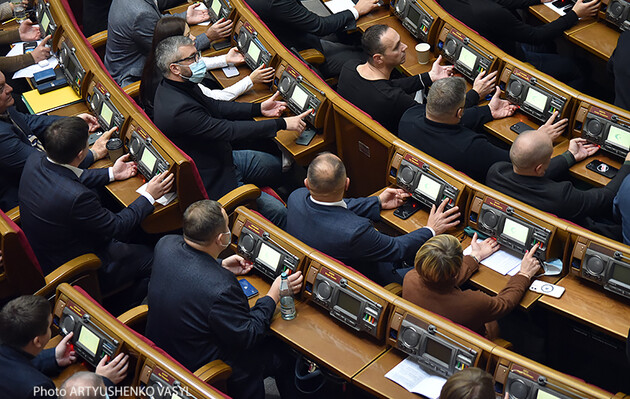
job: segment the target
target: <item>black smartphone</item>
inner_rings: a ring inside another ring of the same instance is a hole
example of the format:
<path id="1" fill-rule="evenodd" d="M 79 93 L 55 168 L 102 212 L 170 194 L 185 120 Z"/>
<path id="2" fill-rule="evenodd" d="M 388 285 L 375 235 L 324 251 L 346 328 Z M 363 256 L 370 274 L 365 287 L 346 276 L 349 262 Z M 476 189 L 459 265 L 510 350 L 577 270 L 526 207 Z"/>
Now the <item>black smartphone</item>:
<path id="1" fill-rule="evenodd" d="M 220 41 L 212 43 L 212 46 L 216 51 L 231 47 L 231 43 L 230 40 L 222 40 L 224 41 Z"/>
<path id="2" fill-rule="evenodd" d="M 298 137 L 295 142 L 295 143 L 299 145 L 308 146 L 312 140 L 316 133 L 317 132 L 313 129 L 306 128 Z"/>
<path id="3" fill-rule="evenodd" d="M 23 46 L 23 53 L 26 54 L 34 50 L 37 46 L 37 42 L 35 41 L 28 41 L 30 42 L 25 42 Z"/>
<path id="4" fill-rule="evenodd" d="M 98 132 L 92 133 L 88 136 L 88 145 L 90 146 L 94 144 L 102 135 L 105 132 L 101 131 L 96 131 Z"/>
<path id="5" fill-rule="evenodd" d="M 252 285 L 244 278 L 240 280 L 239 281 L 239 282 L 244 293 L 248 299 L 255 297 L 259 293 L 257 289 Z"/>
<path id="6" fill-rule="evenodd" d="M 522 133 L 529 130 L 537 130 L 523 122 L 518 122 L 510 127 L 510 131 L 511 130 L 518 134 Z"/>
<path id="7" fill-rule="evenodd" d="M 419 203 L 412 199 L 408 199 L 404 204 L 397 208 L 394 212 L 394 216 L 395 216 L 403 220 L 406 220 L 420 209 Z"/>
<path id="8" fill-rule="evenodd" d="M 594 160 L 586 165 L 586 168 L 608 178 L 613 178 L 619 170 L 599 160 Z"/>

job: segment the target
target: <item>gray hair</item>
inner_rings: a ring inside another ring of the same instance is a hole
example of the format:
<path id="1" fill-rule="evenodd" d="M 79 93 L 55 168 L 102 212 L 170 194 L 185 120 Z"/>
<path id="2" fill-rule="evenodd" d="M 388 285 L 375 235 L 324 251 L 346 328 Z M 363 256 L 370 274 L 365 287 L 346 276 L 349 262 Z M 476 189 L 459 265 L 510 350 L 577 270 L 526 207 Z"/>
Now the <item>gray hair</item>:
<path id="1" fill-rule="evenodd" d="M 212 200 L 200 200 L 188 206 L 183 215 L 183 234 L 186 239 L 198 244 L 204 244 L 212 241 L 218 234 L 223 232 L 226 221 L 222 211 L 222 207 L 219 202 Z"/>
<path id="2" fill-rule="evenodd" d="M 183 36 L 171 36 L 161 41 L 158 45 L 155 52 L 156 66 L 165 78 L 170 72 L 170 65 L 180 59 L 181 59 L 181 55 L 180 48 L 187 46 L 194 46 L 194 42 L 190 38 Z"/>
<path id="3" fill-rule="evenodd" d="M 65 381 L 60 388 L 60 399 L 106 399 L 106 389 L 102 377 L 92 372 L 82 371 L 74 374 Z"/>
<path id="4" fill-rule="evenodd" d="M 458 108 L 462 107 L 465 102 L 466 88 L 466 83 L 464 79 L 460 77 L 447 77 L 439 80 L 433 83 L 428 93 L 426 109 L 429 114 L 440 117 L 452 115 L 456 113 Z"/>

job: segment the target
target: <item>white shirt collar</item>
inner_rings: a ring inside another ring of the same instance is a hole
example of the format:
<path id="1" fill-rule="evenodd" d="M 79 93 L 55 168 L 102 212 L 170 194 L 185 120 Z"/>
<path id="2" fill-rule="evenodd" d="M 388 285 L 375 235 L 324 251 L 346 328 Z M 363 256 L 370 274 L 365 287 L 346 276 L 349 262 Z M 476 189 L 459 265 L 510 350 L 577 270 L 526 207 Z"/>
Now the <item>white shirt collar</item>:
<path id="1" fill-rule="evenodd" d="M 80 178 L 83 172 L 83 169 L 79 168 L 76 167 L 68 164 L 64 164 L 58 163 L 48 157 L 47 158 L 51 163 L 59 165 L 64 167 L 70 170 L 79 178 Z"/>
<path id="2" fill-rule="evenodd" d="M 333 202 L 324 202 L 316 200 L 311 196 L 309 196 L 310 199 L 313 203 L 324 206 L 338 206 L 347 209 L 347 205 L 343 199 L 339 201 Z"/>

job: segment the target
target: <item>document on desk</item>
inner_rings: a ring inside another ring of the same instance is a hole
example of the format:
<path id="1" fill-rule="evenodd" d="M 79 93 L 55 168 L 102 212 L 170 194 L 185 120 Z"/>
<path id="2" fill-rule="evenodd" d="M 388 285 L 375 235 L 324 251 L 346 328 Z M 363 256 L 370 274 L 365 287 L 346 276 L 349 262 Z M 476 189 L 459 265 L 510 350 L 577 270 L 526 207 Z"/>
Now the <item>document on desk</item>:
<path id="1" fill-rule="evenodd" d="M 12 78 L 14 79 L 23 78 L 32 78 L 35 73 L 40 72 L 47 69 L 54 69 L 58 65 L 58 61 L 54 55 L 47 60 L 48 64 L 43 67 L 36 63 L 30 66 L 24 68 L 15 72 Z M 7 53 L 7 57 L 13 56 L 22 55 L 24 50 L 23 49 L 24 42 L 19 42 L 14 44 L 11 50 Z M 39 43 L 42 41 L 38 41 L 38 45 Z"/>
<path id="2" fill-rule="evenodd" d="M 177 193 L 175 192 L 165 193 L 161 198 L 156 199 L 156 202 L 164 206 L 168 205 L 170 203 L 177 198 Z M 146 183 L 140 187 L 135 191 L 141 195 L 146 192 L 146 188 L 148 184 L 149 183 Z"/>
<path id="3" fill-rule="evenodd" d="M 431 375 L 424 371 L 413 358 L 412 356 L 409 356 L 388 372 L 385 377 L 393 381 L 412 393 L 416 393 L 431 399 L 438 399 L 441 390 L 447 379 L 437 376 Z"/>
<path id="4" fill-rule="evenodd" d="M 506 251 L 500 249 L 482 261 L 481 263 L 485 266 L 503 275 L 508 275 L 513 276 L 520 270 L 521 258 L 517 257 Z M 470 255 L 472 251 L 472 247 L 470 246 L 463 251 L 464 255 Z M 482 242 L 479 238 L 477 242 Z"/>
<path id="5" fill-rule="evenodd" d="M 330 12 L 334 14 L 347 10 L 349 10 L 355 6 L 355 3 L 351 0 L 331 0 L 324 3 L 326 7 L 330 10 Z"/>

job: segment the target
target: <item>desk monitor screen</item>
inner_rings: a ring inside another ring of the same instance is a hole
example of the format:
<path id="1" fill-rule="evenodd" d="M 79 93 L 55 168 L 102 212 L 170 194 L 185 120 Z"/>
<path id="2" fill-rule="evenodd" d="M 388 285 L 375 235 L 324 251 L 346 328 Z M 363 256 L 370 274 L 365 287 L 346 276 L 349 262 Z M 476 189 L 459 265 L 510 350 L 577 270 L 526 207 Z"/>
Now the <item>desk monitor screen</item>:
<path id="1" fill-rule="evenodd" d="M 442 189 L 442 184 L 429 177 L 425 174 L 422 174 L 419 182 L 417 187 L 415 191 L 420 194 L 422 194 L 428 197 L 433 201 L 437 200 L 441 187 Z"/>
<path id="2" fill-rule="evenodd" d="M 458 61 L 462 63 L 467 69 L 472 70 L 473 70 L 477 59 L 477 56 L 472 52 L 466 48 L 467 47 L 462 46 Z"/>
<path id="3" fill-rule="evenodd" d="M 349 295 L 344 292 L 345 291 L 340 290 L 339 293 L 336 306 L 341 308 L 352 315 L 357 316 L 359 315 L 361 304 L 361 302 Z"/>
<path id="4" fill-rule="evenodd" d="M 145 148 L 141 156 L 140 162 L 149 170 L 153 171 L 156 163 L 157 162 L 157 158 L 155 157 L 151 151 L 146 148 Z"/>
<path id="5" fill-rule="evenodd" d="M 112 119 L 114 114 L 114 110 L 105 102 L 103 102 L 102 107 L 100 113 L 101 118 L 107 123 L 107 127 L 103 127 L 109 129 L 112 125 Z"/>
<path id="6" fill-rule="evenodd" d="M 249 45 L 247 52 L 248 55 L 253 59 L 256 64 L 258 64 L 259 57 L 261 53 L 261 49 L 252 41 Z"/>
<path id="7" fill-rule="evenodd" d="M 503 229 L 502 234 L 515 241 L 523 245 L 527 244 L 527 239 L 529 231 L 528 227 L 513 220 L 506 217 Z"/>
<path id="8" fill-rule="evenodd" d="M 613 262 L 613 268 L 611 278 L 611 280 L 615 280 L 617 282 L 625 285 L 630 287 L 630 265 L 620 263 L 616 262 Z"/>
<path id="9" fill-rule="evenodd" d="M 297 104 L 300 109 L 304 110 L 304 106 L 305 107 L 309 97 L 309 93 L 298 84 L 299 85 L 296 85 L 292 94 L 291 99 Z"/>
<path id="10" fill-rule="evenodd" d="M 425 354 L 428 355 L 441 362 L 447 367 L 449 366 L 451 358 L 452 352 L 451 348 L 444 345 L 428 336 L 426 345 Z"/>
<path id="11" fill-rule="evenodd" d="M 606 141 L 622 148 L 625 150 L 630 150 L 630 132 L 613 125 L 611 125 L 608 134 Z"/>
<path id="12" fill-rule="evenodd" d="M 45 11 L 41 17 L 40 24 L 44 32 L 47 32 L 50 24 L 50 20 L 46 12 L 45 14 Z"/>
<path id="13" fill-rule="evenodd" d="M 281 254 L 277 251 L 264 243 L 261 243 L 261 245 L 257 259 L 265 266 L 271 270 L 275 272 L 277 268 L 280 261 Z"/>
<path id="14" fill-rule="evenodd" d="M 539 91 L 536 90 L 530 87 L 526 96 L 525 103 L 531 106 L 537 110 L 543 112 L 545 108 L 547 100 L 547 96 Z"/>
<path id="15" fill-rule="evenodd" d="M 417 29 L 417 26 L 420 21 L 421 17 L 421 15 L 418 10 L 417 10 L 413 7 L 409 7 L 407 16 L 406 21 L 412 25 L 413 25 L 413 27 Z"/>
<path id="16" fill-rule="evenodd" d="M 544 391 L 538 389 L 536 399 L 561 399 L 560 397 Z"/>
<path id="17" fill-rule="evenodd" d="M 217 17 L 219 17 L 221 8 L 221 4 L 219 0 L 213 0 L 211 7 L 211 9 Z"/>
<path id="18" fill-rule="evenodd" d="M 83 346 L 91 355 L 95 356 L 98 350 L 99 345 L 100 341 L 99 337 L 91 331 L 85 326 L 81 326 L 77 342 Z"/>

